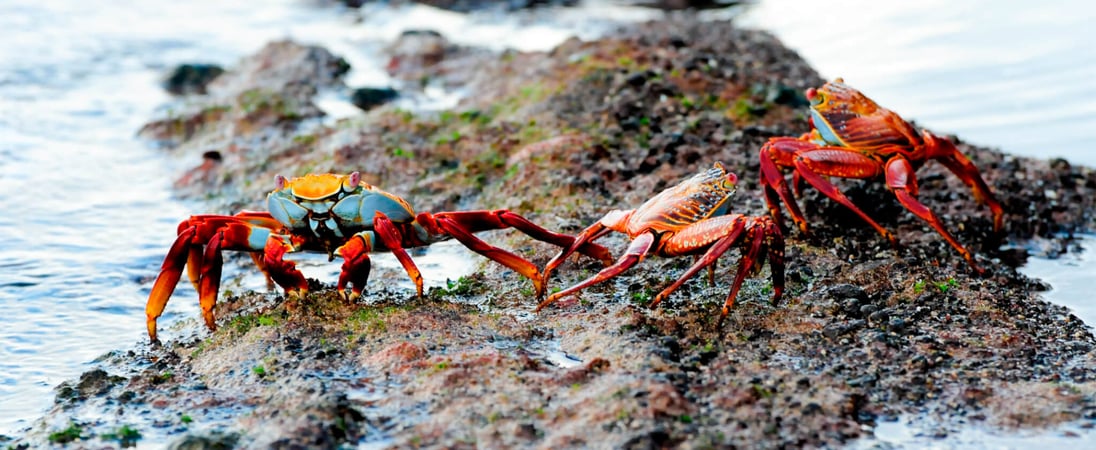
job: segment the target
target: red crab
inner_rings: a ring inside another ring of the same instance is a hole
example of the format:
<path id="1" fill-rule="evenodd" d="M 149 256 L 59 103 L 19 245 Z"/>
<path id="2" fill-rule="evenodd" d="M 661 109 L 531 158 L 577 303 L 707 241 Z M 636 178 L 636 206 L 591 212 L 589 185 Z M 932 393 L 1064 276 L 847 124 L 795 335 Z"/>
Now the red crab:
<path id="1" fill-rule="evenodd" d="M 754 269 L 758 259 L 768 256 L 771 272 L 774 304 L 780 300 L 784 287 L 784 241 L 778 226 L 768 217 L 752 217 L 730 213 L 730 199 L 735 192 L 737 177 L 717 162 L 714 166 L 691 177 L 651 198 L 637 209 L 611 211 L 596 223 L 582 231 L 571 245 L 563 250 L 546 265 L 542 275 L 545 283 L 553 270 L 578 249 L 612 231 L 626 233 L 633 241 L 617 262 L 584 281 L 551 295 L 537 306 L 537 311 L 559 299 L 618 275 L 650 255 L 669 257 L 692 255 L 699 257 L 682 276 L 656 296 L 650 306 L 654 307 L 701 270 L 708 267 L 710 278 L 714 279 L 714 265 L 719 257 L 736 245 L 742 247 L 742 258 L 729 294 L 722 308 L 721 320 L 727 315 L 747 274 Z"/>
<path id="2" fill-rule="evenodd" d="M 808 230 L 807 222 L 784 178 L 783 169 L 792 168 L 795 188 L 798 193 L 801 182 L 805 181 L 833 200 L 849 208 L 896 246 L 896 237 L 851 202 L 844 194 L 828 181 L 827 177 L 866 179 L 883 178 L 903 206 L 934 228 L 969 264 L 977 273 L 982 273 L 971 252 L 962 245 L 946 230 L 938 217 L 917 199 L 918 187 L 914 171 L 929 160 L 939 161 L 971 189 L 977 202 L 988 205 L 992 213 L 995 232 L 1000 231 L 1004 212 L 975 165 L 948 140 L 924 130 L 919 131 L 895 113 L 878 105 L 860 92 L 846 85 L 840 78 L 817 89 L 812 88 L 805 92 L 811 104 L 810 108 L 812 131 L 797 138 L 789 137 L 772 138 L 760 149 L 761 181 L 771 215 L 779 224 L 781 220 L 780 201 L 785 203 L 793 220 L 805 234 Z"/>
<path id="3" fill-rule="evenodd" d="M 404 249 L 424 246 L 454 238 L 473 251 L 502 264 L 533 281 L 538 298 L 544 294 L 543 278 L 535 265 L 518 255 L 492 246 L 472 235 L 477 232 L 512 227 L 536 239 L 562 247 L 579 247 L 580 252 L 611 264 L 612 257 L 606 248 L 590 243 L 574 244 L 575 237 L 549 231 L 508 210 L 425 213 L 416 214 L 405 200 L 361 181 L 358 171 L 348 175 L 312 174 L 292 179 L 276 176 L 276 189 L 268 195 L 268 212 L 244 212 L 234 215 L 195 215 L 180 223 L 177 238 L 166 256 L 146 306 L 148 333 L 152 342 L 157 342 L 156 320 L 162 313 L 186 266 L 189 277 L 199 294 L 201 309 L 207 327 L 212 331 L 216 329 L 213 311 L 219 287 L 222 263 L 221 250 L 249 251 L 260 269 L 286 290 L 287 295 L 301 296 L 307 289 L 307 282 L 294 263 L 283 259 L 286 252 L 307 251 L 326 252 L 332 260 L 338 254 L 344 261 L 337 286 L 340 294 L 351 299 L 358 297 L 367 281 L 370 269 L 369 252 L 390 251 L 395 255 L 415 284 L 420 297 L 423 293 L 423 281 L 419 270 Z M 352 286 L 349 295 L 344 291 L 348 284 Z"/>

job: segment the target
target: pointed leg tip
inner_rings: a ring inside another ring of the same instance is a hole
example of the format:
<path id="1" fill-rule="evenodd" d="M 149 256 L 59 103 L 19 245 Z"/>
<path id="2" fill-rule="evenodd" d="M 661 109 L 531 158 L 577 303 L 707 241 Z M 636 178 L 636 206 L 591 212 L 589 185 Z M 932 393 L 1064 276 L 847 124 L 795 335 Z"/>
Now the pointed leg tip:
<path id="1" fill-rule="evenodd" d="M 148 325 L 148 332 L 150 345 L 157 348 L 160 344 L 157 333 L 155 321 L 151 321 Z"/>
<path id="2" fill-rule="evenodd" d="M 538 305 L 534 310 L 535 313 L 539 313 L 541 310 L 555 302 L 559 297 L 556 295 L 551 295 L 540 303 Z"/>
<path id="3" fill-rule="evenodd" d="M 986 270 L 983 268 L 972 263 L 971 265 L 972 269 L 977 276 L 982 277 L 986 276 Z"/>
<path id="4" fill-rule="evenodd" d="M 661 294 L 658 294 L 654 299 L 654 300 L 647 305 L 648 309 L 653 310 L 657 308 L 660 303 L 664 300 L 665 296 Z"/>

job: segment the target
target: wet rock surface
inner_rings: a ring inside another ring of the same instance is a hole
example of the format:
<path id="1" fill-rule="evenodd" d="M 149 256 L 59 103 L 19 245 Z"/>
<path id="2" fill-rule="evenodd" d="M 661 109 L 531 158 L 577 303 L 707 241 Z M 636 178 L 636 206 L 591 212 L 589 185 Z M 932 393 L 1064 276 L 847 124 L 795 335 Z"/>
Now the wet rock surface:
<path id="1" fill-rule="evenodd" d="M 978 277 L 936 232 L 902 208 L 881 183 L 835 180 L 856 204 L 897 235 L 903 246 L 896 250 L 850 211 L 808 188 L 800 199 L 813 233 L 787 232 L 788 289 L 781 304 L 771 305 L 767 269 L 747 282 L 728 318 L 718 325 L 737 252 L 724 256 L 713 287 L 699 276 L 652 311 L 645 303 L 692 264 L 690 258 L 646 260 L 628 273 L 533 315 L 532 283 L 494 263 L 421 299 L 377 275 L 363 300 L 345 303 L 331 288 L 335 280 L 318 280 L 304 299 L 288 300 L 278 293 L 224 293 L 216 308 L 220 330 L 209 335 L 195 320 L 182 329 L 161 330 L 166 345 L 107 355 L 77 381 L 60 385 L 56 406 L 12 446 L 38 446 L 67 426 L 80 426 L 74 443 L 93 446 L 123 423 L 172 448 L 325 447 L 360 443 L 397 448 L 510 447 L 564 448 L 755 447 L 836 447 L 869 435 L 876 424 L 912 414 L 941 423 L 940 434 L 970 422 L 1003 429 L 1035 429 L 1096 420 L 1096 338 L 1069 310 L 1040 300 L 1041 285 L 1003 262 L 1068 247 L 1070 233 L 1091 229 L 1096 172 L 1061 161 L 1031 160 L 959 143 L 997 194 L 1006 212 L 1005 231 L 995 236 L 988 210 L 976 207 L 966 186 L 937 163 L 919 169 L 921 197 L 988 271 Z M 685 19 L 639 24 L 594 42 L 569 40 L 550 52 L 498 54 L 466 53 L 476 64 L 453 64 L 448 74 L 473 93 L 453 111 L 416 113 L 385 105 L 331 125 L 315 124 L 307 107 L 316 91 L 340 82 L 339 59 L 321 49 L 279 43 L 301 57 L 280 70 L 265 50 L 219 77 L 209 92 L 228 92 L 190 116 L 153 122 L 142 131 L 208 175 L 181 174 L 180 195 L 207 199 L 211 213 L 259 207 L 276 174 L 361 171 L 366 181 L 405 197 L 421 211 L 509 208 L 550 229 L 574 234 L 612 209 L 635 207 L 659 191 L 719 160 L 740 177 L 734 210 L 751 216 L 768 214 L 758 183 L 758 149 L 769 138 L 807 131 L 802 90 L 824 82 L 805 62 L 766 33 Z M 516 233 L 492 231 L 483 237 L 542 265 L 559 250 Z M 598 261 L 574 257 L 554 274 L 550 287 L 566 287 L 601 269 Z M 256 90 L 271 96 L 266 109 L 249 107 L 239 96 Z M 627 240 L 617 234 L 601 240 L 619 256 Z"/>

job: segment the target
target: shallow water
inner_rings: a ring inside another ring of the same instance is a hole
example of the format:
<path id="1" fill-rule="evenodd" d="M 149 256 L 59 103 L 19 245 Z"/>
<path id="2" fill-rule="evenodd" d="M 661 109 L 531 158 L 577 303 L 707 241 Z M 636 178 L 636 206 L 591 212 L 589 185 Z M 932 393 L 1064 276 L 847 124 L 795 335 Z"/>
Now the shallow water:
<path id="1" fill-rule="evenodd" d="M 1096 235 L 1078 235 L 1076 244 L 1084 250 L 1067 253 L 1055 259 L 1039 258 L 1030 258 L 1020 272 L 1030 277 L 1040 279 L 1050 284 L 1052 289 L 1043 295 L 1048 301 L 1067 306 L 1079 318 L 1090 327 L 1096 326 L 1096 304 L 1092 300 L 1092 282 L 1096 268 L 1096 255 L 1093 255 L 1092 249 L 1096 249 Z"/>
<path id="2" fill-rule="evenodd" d="M 461 44 L 541 50 L 550 48 L 572 34 L 590 38 L 605 29 L 605 17 L 629 21 L 657 17 L 657 12 L 598 3 L 570 9 L 531 13 L 531 17 L 464 16 L 425 7 L 395 9 L 375 4 L 363 12 L 364 24 L 334 7 L 320 8 L 304 0 L 272 0 L 259 7 L 213 0 L 178 2 L 132 1 L 92 3 L 70 0 L 8 0 L 0 8 L 0 124 L 0 206 L 0 300 L 7 321 L 0 331 L 0 434 L 11 434 L 31 423 L 52 402 L 52 387 L 81 373 L 92 359 L 110 350 L 143 345 L 145 337 L 143 309 L 150 285 L 180 219 L 203 208 L 173 200 L 169 184 L 183 163 L 134 139 L 134 131 L 171 100 L 158 86 L 158 78 L 165 69 L 182 62 L 213 62 L 228 66 L 271 40 L 288 37 L 321 44 L 351 61 L 350 85 L 386 85 L 390 82 L 378 62 L 379 49 L 406 28 L 434 28 Z M 1070 41 L 1075 33 L 1093 33 L 1093 27 L 1074 26 L 1093 8 L 1080 3 L 1081 13 L 1047 7 L 1037 16 L 1059 26 L 1040 30 L 1038 47 L 1017 46 L 995 49 L 993 34 L 966 43 L 956 39 L 955 29 L 973 30 L 985 25 L 981 16 L 949 13 L 945 26 L 914 5 L 887 4 L 874 22 L 813 30 L 799 25 L 822 15 L 804 2 L 764 0 L 753 15 L 776 27 L 776 34 L 799 50 L 827 76 L 841 76 L 910 118 L 941 131 L 958 132 L 966 139 L 1012 152 L 1044 156 L 1062 154 L 1092 165 L 1096 158 L 1073 150 L 1093 148 L 1093 103 L 1080 94 L 1092 89 L 1093 48 Z M 457 246 L 447 244 L 415 256 L 430 287 L 473 270 L 479 261 Z M 891 31 L 888 40 L 910 56 L 901 64 L 870 57 L 890 53 L 866 49 L 849 36 L 866 26 L 888 28 L 907 8 L 923 12 L 902 34 Z M 196 330 L 197 305 L 193 290 L 183 282 L 160 324 L 168 335 L 181 322 Z M 302 266 L 307 276 L 332 281 L 339 265 L 320 257 L 305 257 Z M 229 267 L 225 275 L 244 274 L 235 286 L 262 290 L 266 283 L 248 267 Z M 941 39 L 968 57 L 951 57 L 945 65 L 920 55 L 940 46 Z M 455 96 L 442 93 L 408 107 L 435 108 L 451 105 Z M 328 94 L 323 105 L 338 115 L 352 114 L 339 94 Z M 402 281 L 398 264 L 381 254 L 375 269 Z M 1096 271 L 1087 257 L 1070 262 L 1081 278 Z M 994 29 L 1008 24 L 1008 8 L 994 7 Z M 1069 280 L 1051 278 L 1057 292 L 1064 292 Z M 998 74 L 993 84 L 975 74 Z M 807 43 L 823 39 L 827 45 L 810 48 Z M 1063 273 L 1051 265 L 1047 276 Z"/>

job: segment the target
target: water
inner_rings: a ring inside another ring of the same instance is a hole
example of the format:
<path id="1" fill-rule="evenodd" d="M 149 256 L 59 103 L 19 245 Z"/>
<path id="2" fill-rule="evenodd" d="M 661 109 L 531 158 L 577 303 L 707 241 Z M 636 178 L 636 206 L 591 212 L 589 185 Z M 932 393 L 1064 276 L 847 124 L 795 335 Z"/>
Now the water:
<path id="1" fill-rule="evenodd" d="M 1027 263 L 1020 271 L 1027 276 L 1043 280 L 1052 286 L 1052 290 L 1044 296 L 1050 301 L 1067 306 L 1083 322 L 1091 327 L 1096 325 L 1096 305 L 1091 300 L 1091 296 L 1093 273 L 1096 269 L 1096 256 L 1091 251 L 1096 248 L 1096 235 L 1079 235 L 1077 245 L 1085 250 L 1067 253 L 1056 259 L 1030 258 Z"/>
<path id="2" fill-rule="evenodd" d="M 215 0 L 155 3 L 142 1 L 95 3 L 72 1 L 7 0 L 0 11 L 0 133 L 0 211 L 0 309 L 4 312 L 5 326 L 0 329 L 0 435 L 28 425 L 52 400 L 52 387 L 80 373 L 84 364 L 106 351 L 142 341 L 143 306 L 149 289 L 148 277 L 155 274 L 178 221 L 194 208 L 172 200 L 169 189 L 174 163 L 134 139 L 134 132 L 168 99 L 158 86 L 158 75 L 165 68 L 182 61 L 197 60 L 228 64 L 284 33 L 290 15 L 300 21 L 334 20 L 331 15 L 287 1 L 264 8 L 225 5 Z M 169 307 L 168 324 L 184 312 L 193 318 L 194 309 Z M 175 304 L 194 302 L 176 298 Z"/>
<path id="3" fill-rule="evenodd" d="M 425 7 L 392 9 L 384 5 L 369 5 L 360 24 L 336 8 L 318 8 L 305 0 L 271 0 L 256 8 L 245 2 L 194 0 L 185 2 L 41 0 L 7 0 L 0 8 L 0 172 L 0 286 L 0 306 L 6 321 L 0 332 L 0 434 L 12 434 L 26 426 L 51 403 L 53 386 L 77 376 L 92 359 L 110 350 L 141 345 L 145 340 L 143 309 L 150 285 L 180 219 L 203 208 L 179 203 L 171 197 L 170 182 L 183 163 L 134 139 L 134 132 L 170 100 L 157 85 L 161 72 L 181 62 L 213 62 L 228 66 L 271 40 L 289 37 L 322 44 L 351 61 L 350 85 L 390 85 L 378 61 L 379 49 L 407 28 L 435 28 L 459 44 L 544 50 L 575 33 L 588 39 L 605 29 L 605 17 L 632 22 L 658 16 L 656 11 L 595 3 L 579 8 L 536 13 L 533 21 L 462 16 Z M 976 1 L 963 3 L 963 10 L 945 9 L 942 1 L 885 4 L 846 0 L 821 7 L 805 1 L 765 0 L 748 17 L 765 23 L 829 77 L 842 76 L 889 107 L 927 126 L 1007 151 L 1038 156 L 1064 155 L 1092 165 L 1096 158 L 1082 151 L 1096 143 L 1093 103 L 1084 97 L 1096 84 L 1091 6 L 1078 2 L 1068 6 Z M 161 331 L 170 339 L 172 325 L 187 320 L 196 328 L 197 302 L 187 283 L 182 283 L 161 321 Z M 445 276 L 429 270 L 467 259 L 461 248 L 444 246 L 417 257 L 430 286 L 444 283 Z M 308 257 L 302 266 L 308 276 L 332 281 L 338 265 Z M 264 281 L 246 268 L 227 268 L 244 274 L 243 287 L 261 289 Z M 850 8 L 874 20 L 838 22 L 839 11 Z M 400 271 L 395 262 L 378 257 L 377 271 Z M 1093 271 L 1084 258 L 1071 262 L 1082 275 Z M 445 107 L 454 100 L 441 92 L 432 107 Z M 333 111 L 341 106 L 337 96 L 323 104 Z M 1059 293 L 1067 282 L 1051 278 Z M 454 270 L 468 272 L 478 261 Z"/>
<path id="4" fill-rule="evenodd" d="M 882 450 L 898 448 L 906 450 L 964 449 L 969 450 L 995 450 L 1045 448 L 1093 448 L 1096 444 L 1096 438 L 1091 431 L 1072 425 L 1064 425 L 1054 429 L 1016 432 L 1004 432 L 988 429 L 976 424 L 957 431 L 947 433 L 945 438 L 933 436 L 934 432 L 924 433 L 918 419 L 908 418 L 890 422 L 880 422 L 873 430 L 873 436 L 857 442 L 850 447 L 859 450 Z"/>

